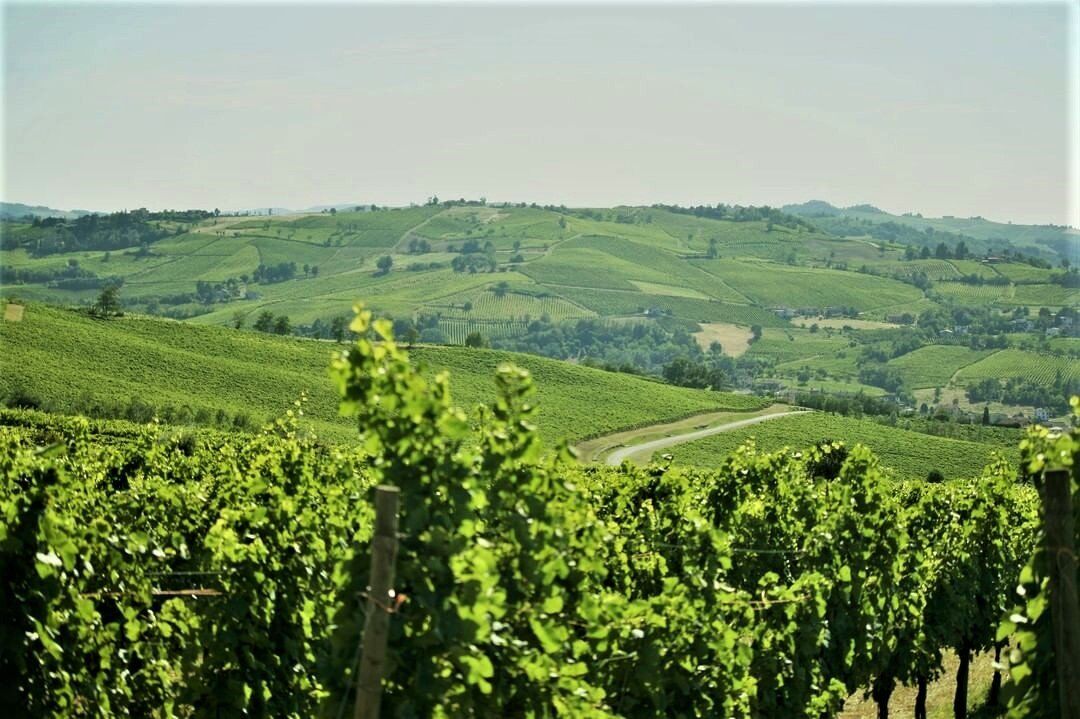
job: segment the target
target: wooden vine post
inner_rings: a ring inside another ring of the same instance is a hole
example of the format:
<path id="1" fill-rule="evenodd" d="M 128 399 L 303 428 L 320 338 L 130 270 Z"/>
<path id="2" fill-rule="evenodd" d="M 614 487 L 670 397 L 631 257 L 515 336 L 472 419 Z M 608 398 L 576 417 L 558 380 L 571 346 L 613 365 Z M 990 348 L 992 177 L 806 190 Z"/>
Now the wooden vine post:
<path id="1" fill-rule="evenodd" d="M 1074 524 L 1070 473 L 1064 470 L 1048 471 L 1044 474 L 1044 498 L 1046 533 L 1046 547 L 1049 567 L 1048 588 L 1052 621 L 1053 643 L 1061 719 L 1077 719 L 1080 715 L 1080 601 L 1077 589 L 1077 560 L 1074 542 Z"/>
<path id="2" fill-rule="evenodd" d="M 390 616 L 393 611 L 391 594 L 394 577 L 394 566 L 397 548 L 399 490 L 396 486 L 380 485 L 375 490 L 375 529 L 372 541 L 370 582 L 362 640 L 362 650 L 357 682 L 355 719 L 378 719 L 381 696 L 381 684 L 385 662 Z"/>

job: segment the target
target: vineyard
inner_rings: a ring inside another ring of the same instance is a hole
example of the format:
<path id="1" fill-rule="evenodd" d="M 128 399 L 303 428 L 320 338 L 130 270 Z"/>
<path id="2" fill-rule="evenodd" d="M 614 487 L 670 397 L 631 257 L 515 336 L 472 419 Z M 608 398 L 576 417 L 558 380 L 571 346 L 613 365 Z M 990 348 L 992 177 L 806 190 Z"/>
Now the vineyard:
<path id="1" fill-rule="evenodd" d="M 444 319 L 438 321 L 438 327 L 448 344 L 455 345 L 464 345 L 467 336 L 473 332 L 479 332 L 481 336 L 487 339 L 493 339 L 510 337 L 524 333 L 528 324 L 523 320 Z"/>
<path id="2" fill-rule="evenodd" d="M 672 449 L 675 463 L 700 467 L 715 467 L 722 464 L 727 456 L 751 439 L 760 451 L 773 452 L 787 448 L 798 450 L 826 439 L 841 441 L 848 445 L 861 444 L 870 448 L 880 460 L 882 466 L 895 476 L 904 479 L 924 479 L 933 471 L 941 472 L 946 478 L 970 479 L 978 475 L 983 466 L 991 462 L 995 451 L 1014 461 L 1019 456 L 1014 446 L 995 446 L 991 443 L 968 441 L 930 435 L 885 425 L 872 421 L 827 414 L 815 413 L 788 417 L 759 425 L 716 435 L 684 444 Z"/>
<path id="3" fill-rule="evenodd" d="M 843 306 L 867 310 L 914 301 L 922 295 L 918 289 L 895 280 L 868 275 L 820 268 L 792 267 L 770 263 L 742 261 L 711 260 L 696 262 L 700 267 L 720 278 L 740 293 L 762 306 L 790 308 Z"/>
<path id="4" fill-rule="evenodd" d="M 972 364 L 989 355 L 991 351 L 980 351 L 957 345 L 928 345 L 891 360 L 888 365 L 899 371 L 906 386 L 914 389 L 930 387 L 944 387 L 958 370 Z"/>
<path id="5" fill-rule="evenodd" d="M 446 319 L 508 320 L 524 323 L 545 317 L 554 322 L 594 317 L 595 313 L 573 304 L 562 298 L 547 294 L 533 294 L 522 291 L 509 291 L 501 296 L 492 291 L 455 295 L 430 306 Z M 472 304 L 467 312 L 464 308 L 466 301 Z"/>
<path id="6" fill-rule="evenodd" d="M 29 304 L 22 323 L 0 322 L 0 344 L 5 362 L 0 377 L 0 397 L 12 398 L 20 394 L 22 406 L 40 406 L 53 411 L 101 416 L 95 408 L 106 408 L 120 399 L 143 406 L 146 421 L 155 415 L 172 424 L 208 424 L 220 412 L 229 416 L 246 415 L 258 425 L 285 412 L 295 400 L 306 394 L 304 425 L 326 440 L 351 441 L 355 435 L 350 423 L 338 414 L 338 395 L 325 379 L 328 360 L 343 347 L 331 342 L 308 340 L 146 318 L 116 318 L 103 323 L 76 311 Z M 611 373 L 540 357 L 464 347 L 432 346 L 414 349 L 412 356 L 431 374 L 444 370 L 453 372 L 457 400 L 467 407 L 494 398 L 490 375 L 500 363 L 513 362 L 528 369 L 538 381 L 544 440 L 573 440 L 711 410 L 758 408 L 764 401 L 754 397 L 676 387 L 620 373 Z"/>
<path id="7" fill-rule="evenodd" d="M 940 282 L 933 287 L 933 292 L 957 303 L 975 305 L 1001 303 L 1013 298 L 1016 288 L 1011 285 L 979 285 L 956 282 Z"/>
<path id="8" fill-rule="evenodd" d="M 197 434 L 16 412 L 0 413 L 0 581 L 15 610 L 0 616 L 0 707 L 37 716 L 341 716 L 351 710 L 362 607 L 390 614 L 382 704 L 387 716 L 834 717 L 851 693 L 868 687 L 882 708 L 898 683 L 927 687 L 948 648 L 960 654 L 959 706 L 966 706 L 966 668 L 972 655 L 1019 631 L 1046 637 L 1047 614 L 1031 603 L 1000 627 L 1015 603 L 1018 572 L 1035 547 L 1038 494 L 1006 464 L 994 461 L 977 479 L 930 484 L 891 481 L 868 450 L 829 442 L 773 455 L 744 447 L 713 470 L 581 468 L 563 451 L 543 452 L 532 423 L 532 387 L 527 373 L 505 365 L 496 374 L 497 395 L 475 427 L 450 402 L 449 379 L 420 375 L 389 336 L 389 326 L 361 313 L 353 325 L 361 339 L 332 363 L 343 407 L 360 429 L 359 451 L 338 450 L 307 439 L 296 427 L 301 407 L 256 436 Z M 402 501 L 394 594 L 369 597 L 370 488 L 376 483 L 397 485 Z M 1018 711 L 1057 690 L 1046 674 L 1044 645 L 1031 641 L 1002 696 Z M 1025 442 L 1023 472 L 1040 472 L 1044 462 L 1075 463 L 1077 438 L 1040 434 Z M 1046 570 L 1036 553 L 1029 581 Z"/>
<path id="9" fill-rule="evenodd" d="M 960 370 L 957 376 L 957 382 L 962 385 L 969 385 L 988 378 L 999 379 L 1016 376 L 1029 378 L 1040 384 L 1053 385 L 1059 376 L 1066 382 L 1080 380 L 1080 364 L 1067 357 L 1048 355 L 1014 349 L 1005 349 L 994 353 Z"/>

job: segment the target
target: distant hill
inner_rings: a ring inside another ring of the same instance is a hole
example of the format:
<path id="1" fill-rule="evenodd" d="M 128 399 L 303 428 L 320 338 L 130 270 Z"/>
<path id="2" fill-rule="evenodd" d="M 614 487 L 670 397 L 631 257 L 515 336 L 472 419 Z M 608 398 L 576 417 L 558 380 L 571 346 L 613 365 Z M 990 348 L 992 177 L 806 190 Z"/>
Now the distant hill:
<path id="1" fill-rule="evenodd" d="M 1008 347 L 1055 358 L 1038 377 L 1039 393 L 1009 389 L 1014 406 L 1055 406 L 1056 366 L 1070 356 L 1080 302 L 1080 275 L 1065 271 L 1046 244 L 984 262 L 993 242 L 928 225 L 932 220 L 879 213 L 873 207 L 835 208 L 834 215 L 798 216 L 773 208 L 736 206 L 575 208 L 453 202 L 389 209 L 239 217 L 202 212 L 151 213 L 142 211 L 90 218 L 8 222 L 0 236 L 0 295 L 53 304 L 89 306 L 106 286 L 117 286 L 126 311 L 184 319 L 196 324 L 246 327 L 323 338 L 336 337 L 357 299 L 425 344 L 476 344 L 661 376 L 672 366 L 672 383 L 721 384 L 748 390 L 814 387 L 847 394 L 911 392 L 906 405 L 935 404 L 934 388 L 950 388 L 965 398 L 967 385 L 934 360 L 892 367 L 887 362 L 930 344 L 965 344 L 973 351 Z M 1003 380 L 1028 377 L 1023 362 L 999 362 L 988 369 Z M 713 383 L 700 368 L 724 373 Z M 831 205 L 816 201 L 809 209 L 828 212 Z M 924 365 L 942 372 L 920 373 Z"/>
<path id="2" fill-rule="evenodd" d="M 336 212 L 364 211 L 370 208 L 371 204 L 355 203 L 343 203 L 330 205 L 317 205 L 301 209 L 297 209 L 282 207 L 261 207 L 236 210 L 232 210 L 227 214 L 240 215 L 267 216 L 286 216 L 327 212 L 332 209 Z"/>
<path id="3" fill-rule="evenodd" d="M 17 219 L 29 216 L 45 218 L 46 217 L 54 217 L 66 219 L 73 219 L 92 214 L 90 211 L 78 209 L 72 210 L 60 210 L 44 206 L 34 206 L 18 203 L 0 202 L 0 219 Z"/>
<path id="4" fill-rule="evenodd" d="M 911 228 L 924 233 L 928 231 L 963 236 L 971 249 L 983 253 L 1015 249 L 1056 263 L 1064 257 L 1075 263 L 1080 251 L 1080 234 L 1064 226 L 1050 225 L 1031 225 L 995 222 L 981 217 L 964 218 L 951 216 L 937 218 L 925 217 L 918 213 L 892 214 L 871 205 L 864 204 L 841 208 L 824 201 L 813 200 L 805 203 L 786 205 L 780 209 L 786 213 L 807 218 L 821 230 L 840 236 L 869 236 L 892 241 L 907 242 L 903 232 L 877 229 L 873 226 L 892 224 Z"/>

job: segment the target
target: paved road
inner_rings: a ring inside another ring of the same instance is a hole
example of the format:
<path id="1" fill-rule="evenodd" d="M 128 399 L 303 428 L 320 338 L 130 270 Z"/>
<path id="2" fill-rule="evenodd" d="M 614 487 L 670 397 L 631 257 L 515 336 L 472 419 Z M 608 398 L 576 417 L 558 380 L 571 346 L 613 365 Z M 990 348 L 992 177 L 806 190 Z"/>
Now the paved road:
<path id="1" fill-rule="evenodd" d="M 632 455 L 640 453 L 650 453 L 675 445 L 763 422 L 793 415 L 806 413 L 807 409 L 790 411 L 758 416 L 711 427 L 649 441 L 620 448 L 608 455 L 605 461 L 607 465 L 617 466 Z"/>

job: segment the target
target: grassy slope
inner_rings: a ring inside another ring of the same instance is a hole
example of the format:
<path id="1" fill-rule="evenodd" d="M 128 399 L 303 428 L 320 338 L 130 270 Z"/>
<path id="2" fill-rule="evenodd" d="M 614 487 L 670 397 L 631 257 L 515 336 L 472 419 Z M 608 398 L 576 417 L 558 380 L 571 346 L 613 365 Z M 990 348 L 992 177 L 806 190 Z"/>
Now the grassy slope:
<path id="1" fill-rule="evenodd" d="M 888 365 L 899 371 L 906 385 L 913 389 L 945 386 L 957 371 L 991 354 L 989 350 L 973 350 L 965 346 L 929 345 L 918 349 L 891 360 Z"/>
<path id="2" fill-rule="evenodd" d="M 991 452 L 997 449 L 1015 462 L 1016 456 L 1015 444 L 998 446 L 934 436 L 881 425 L 875 422 L 818 413 L 781 419 L 687 443 L 670 450 L 678 463 L 713 467 L 727 454 L 753 437 L 758 447 L 771 451 L 787 447 L 795 449 L 804 448 L 824 439 L 841 439 L 850 447 L 858 443 L 871 447 L 885 466 L 892 468 L 898 477 L 923 478 L 933 469 L 940 470 L 948 478 L 977 476 L 990 459 Z"/>
<path id="3" fill-rule="evenodd" d="M 201 224 L 195 231 L 155 243 L 152 256 L 140 258 L 124 252 L 86 252 L 32 259 L 23 252 L 5 252 L 4 263 L 27 268 L 59 268 L 72 259 L 99 275 L 124 277 L 123 297 L 130 302 L 194 291 L 196 280 L 217 281 L 252 273 L 257 265 L 290 261 L 319 268 L 318 276 L 303 276 L 285 282 L 248 286 L 259 297 L 215 305 L 199 321 L 227 325 L 236 310 L 254 312 L 265 308 L 301 324 L 347 312 L 356 298 L 392 315 L 445 311 L 447 298 L 478 305 L 494 284 L 505 280 L 525 291 L 562 297 L 577 306 L 579 314 L 623 315 L 658 306 L 685 320 L 786 325 L 765 308 L 777 305 L 849 304 L 868 311 L 922 298 L 918 289 L 885 278 L 776 264 L 794 258 L 807 265 L 820 264 L 828 256 L 856 265 L 878 255 L 867 243 L 778 229 L 769 232 L 763 224 L 723 222 L 638 208 L 636 223 L 619 223 L 531 208 L 426 207 L 293 218 L 222 218 Z M 453 256 L 446 251 L 469 240 L 494 244 L 498 262 L 505 268 L 514 254 L 522 254 L 515 273 L 465 275 L 444 270 L 405 271 L 410 264 L 438 262 L 446 266 Z M 4 288 L 5 294 L 59 303 L 86 302 L 94 293 L 75 293 L 37 285 Z M 375 276 L 375 258 L 384 254 L 395 258 L 390 276 Z M 418 256 L 406 253 L 410 238 L 426 238 L 432 251 Z M 507 320 L 529 311 L 509 304 L 495 312 Z M 722 260 L 697 261 L 715 239 Z M 207 308 L 192 304 L 171 307 L 175 311 L 205 313 Z M 772 285 L 777 272 L 785 275 L 779 295 Z"/>
<path id="4" fill-rule="evenodd" d="M 336 417 L 337 397 L 326 372 L 334 344 L 144 318 L 96 320 L 77 312 L 31 304 L 21 323 L 0 322 L 0 345 L 3 355 L 0 394 L 20 389 L 62 407 L 82 395 L 119 398 L 139 397 L 150 404 L 243 410 L 260 419 L 281 415 L 305 391 L 309 399 L 305 412 L 318 433 L 343 440 L 354 434 L 346 421 Z M 749 409 L 761 404 L 756 398 L 686 389 L 527 355 L 449 347 L 427 347 L 414 350 L 413 357 L 435 369 L 449 369 L 455 400 L 466 407 L 493 395 L 493 371 L 499 363 L 512 361 L 532 371 L 538 388 L 539 422 L 544 440 L 575 439 L 714 409 Z"/>

